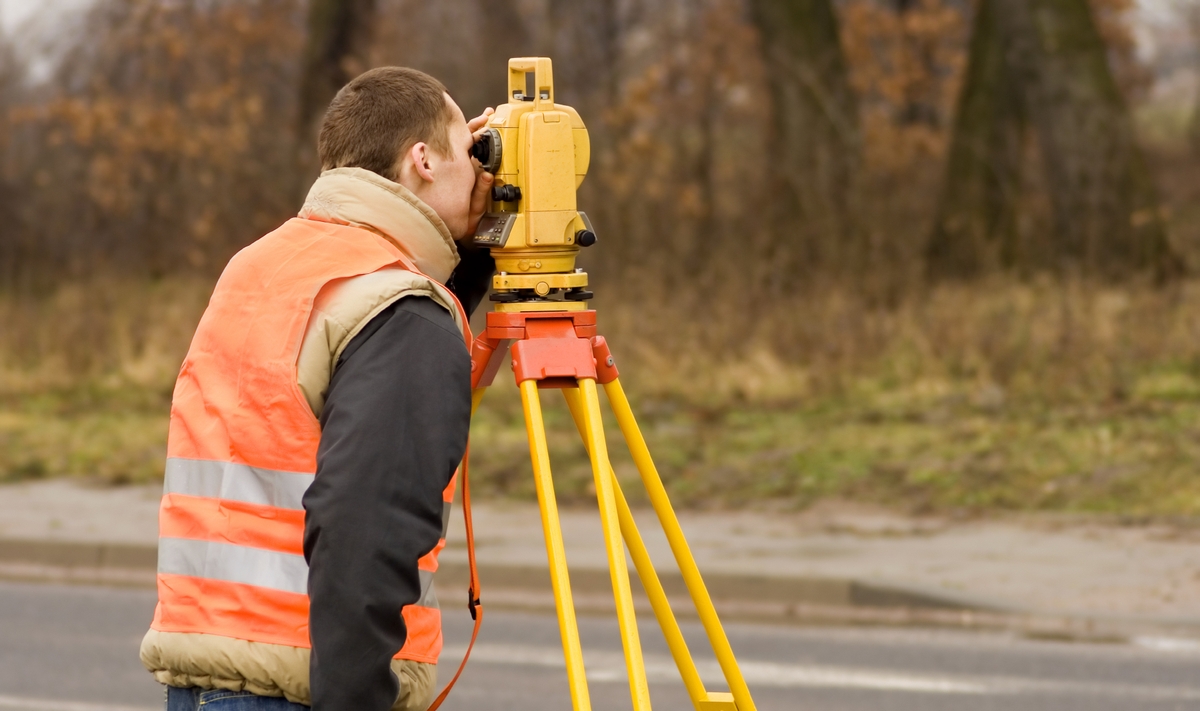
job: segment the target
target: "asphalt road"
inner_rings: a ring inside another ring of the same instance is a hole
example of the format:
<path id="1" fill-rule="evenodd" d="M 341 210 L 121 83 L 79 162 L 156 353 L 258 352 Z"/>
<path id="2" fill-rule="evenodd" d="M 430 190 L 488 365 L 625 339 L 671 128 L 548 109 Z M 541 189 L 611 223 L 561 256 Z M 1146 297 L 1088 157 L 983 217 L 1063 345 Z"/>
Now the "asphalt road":
<path id="1" fill-rule="evenodd" d="M 953 710 L 1200 709 L 1200 644 L 1181 639 L 1147 638 L 1127 644 L 1083 644 L 1029 640 L 1004 635 L 906 629 L 800 627 L 736 624 L 727 627 L 759 708 L 764 711 Z M 137 645 L 153 610 L 153 594 L 149 591 L 0 583 L 0 710 L 57 711 L 135 711 L 161 708 L 162 691 L 137 662 Z M 448 711 L 563 711 L 570 708 L 556 624 L 551 615 L 490 611 L 470 667 L 444 707 Z M 595 710 L 630 708 L 618 636 L 612 620 L 583 618 L 581 624 Z M 691 708 L 652 621 L 642 631 L 656 710 Z M 448 614 L 446 667 L 455 664 L 470 630 L 465 612 Z M 705 648 L 697 628 L 686 629 L 712 690 L 721 689 L 713 663 L 698 652 Z"/>

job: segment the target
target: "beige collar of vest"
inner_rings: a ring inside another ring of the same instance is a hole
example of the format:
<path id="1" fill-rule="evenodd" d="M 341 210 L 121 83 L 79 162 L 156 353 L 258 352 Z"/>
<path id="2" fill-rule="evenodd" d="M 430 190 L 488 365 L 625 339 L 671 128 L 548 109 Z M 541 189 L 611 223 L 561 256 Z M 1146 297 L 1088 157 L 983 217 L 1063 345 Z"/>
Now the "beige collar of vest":
<path id="1" fill-rule="evenodd" d="M 403 186 L 362 168 L 339 168 L 324 171 L 314 183 L 299 214 L 301 218 L 345 224 L 372 230 L 386 238 L 414 262 L 417 268 L 430 277 L 442 283 L 448 280 L 459 259 L 453 240 L 446 226 L 436 212 Z"/>

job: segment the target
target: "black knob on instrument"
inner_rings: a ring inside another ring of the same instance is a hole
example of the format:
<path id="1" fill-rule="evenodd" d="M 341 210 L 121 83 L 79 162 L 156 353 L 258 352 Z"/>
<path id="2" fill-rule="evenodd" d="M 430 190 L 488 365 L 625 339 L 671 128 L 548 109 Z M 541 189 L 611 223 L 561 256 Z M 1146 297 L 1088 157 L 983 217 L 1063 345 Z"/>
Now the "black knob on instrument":
<path id="1" fill-rule="evenodd" d="M 575 240 L 578 245 L 582 247 L 589 247 L 595 244 L 597 240 L 596 234 L 590 230 L 584 229 L 576 232 L 575 236 Z"/>
<path id="2" fill-rule="evenodd" d="M 493 201 L 500 202 L 514 202 L 521 200 L 521 193 L 520 188 L 514 185 L 502 185 L 492 187 L 492 195 Z"/>

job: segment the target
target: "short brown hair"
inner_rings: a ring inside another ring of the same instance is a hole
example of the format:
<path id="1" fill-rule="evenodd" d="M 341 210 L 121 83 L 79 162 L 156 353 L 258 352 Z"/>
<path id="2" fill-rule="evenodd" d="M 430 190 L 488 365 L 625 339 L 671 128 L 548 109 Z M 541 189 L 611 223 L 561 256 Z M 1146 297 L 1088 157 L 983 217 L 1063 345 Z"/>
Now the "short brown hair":
<path id="1" fill-rule="evenodd" d="M 418 70 L 400 67 L 378 67 L 359 75 L 339 91 L 326 111 L 318 136 L 318 151 L 323 170 L 344 167 L 361 167 L 391 180 L 396 180 L 395 168 L 400 155 L 417 142 L 425 142 L 442 155 L 450 155 L 452 151 L 448 129 L 454 114 L 444 96 L 446 89 L 440 81 Z"/>

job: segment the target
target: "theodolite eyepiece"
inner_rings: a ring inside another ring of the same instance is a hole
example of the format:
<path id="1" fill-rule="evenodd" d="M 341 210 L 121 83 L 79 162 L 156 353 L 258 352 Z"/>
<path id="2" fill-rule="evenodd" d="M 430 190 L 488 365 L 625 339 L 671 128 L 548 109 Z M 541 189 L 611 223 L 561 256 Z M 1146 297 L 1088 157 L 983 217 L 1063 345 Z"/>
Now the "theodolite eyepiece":
<path id="1" fill-rule="evenodd" d="M 484 171 L 495 174 L 501 165 L 502 157 L 502 145 L 500 132 L 493 128 L 486 128 L 471 148 L 471 155 L 479 161 Z"/>

